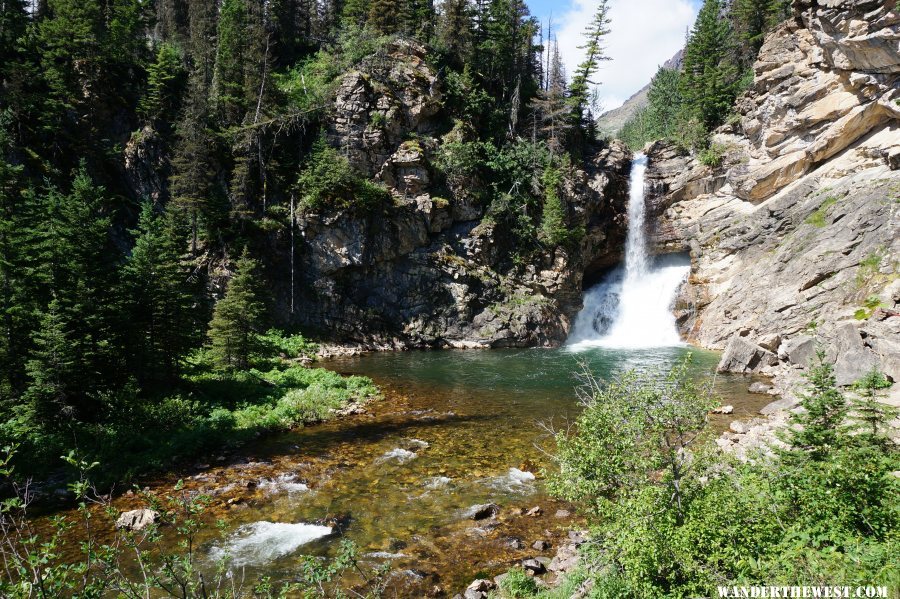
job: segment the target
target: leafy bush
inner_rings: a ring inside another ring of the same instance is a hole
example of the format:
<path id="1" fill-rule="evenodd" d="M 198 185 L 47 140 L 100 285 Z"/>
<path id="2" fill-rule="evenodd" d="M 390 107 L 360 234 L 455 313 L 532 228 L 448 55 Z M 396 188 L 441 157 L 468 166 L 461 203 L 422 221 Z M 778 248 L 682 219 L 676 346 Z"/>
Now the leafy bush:
<path id="1" fill-rule="evenodd" d="M 727 148 L 721 144 L 713 143 L 707 148 L 699 152 L 698 157 L 701 163 L 707 166 L 715 168 L 721 165 L 725 155 L 727 152 Z"/>
<path id="2" fill-rule="evenodd" d="M 604 597 L 682 597 L 709 596 L 722 584 L 760 585 L 827 584 L 838 579 L 849 585 L 898 585 L 900 573 L 893 557 L 900 542 L 900 482 L 890 473 L 900 466 L 897 448 L 885 435 L 887 422 L 895 416 L 871 398 L 886 382 L 876 373 L 859 383 L 862 397 L 847 417 L 846 398 L 835 388 L 832 368 L 821 359 L 809 372 L 802 407 L 784 437 L 787 449 L 740 464 L 713 450 L 705 435 L 701 412 L 709 406 L 706 391 L 674 371 L 660 384 L 641 381 L 633 372 L 604 385 L 589 378 L 583 397 L 586 408 L 573 433 L 557 435 L 559 471 L 551 477 L 551 489 L 559 496 L 583 503 L 592 513 L 592 543 L 587 546 L 596 595 Z"/>
<path id="3" fill-rule="evenodd" d="M 318 345 L 307 340 L 301 335 L 286 335 L 283 331 L 276 329 L 270 329 L 264 335 L 260 335 L 260 344 L 267 348 L 268 352 L 272 354 L 283 354 L 288 358 L 296 358 L 314 355 L 318 348 Z"/>
<path id="4" fill-rule="evenodd" d="M 382 186 L 363 178 L 353 171 L 347 159 L 323 140 L 319 140 L 315 144 L 305 167 L 300 174 L 297 185 L 301 195 L 301 205 L 310 210 L 356 208 L 363 211 L 371 211 L 391 203 L 390 193 Z"/>

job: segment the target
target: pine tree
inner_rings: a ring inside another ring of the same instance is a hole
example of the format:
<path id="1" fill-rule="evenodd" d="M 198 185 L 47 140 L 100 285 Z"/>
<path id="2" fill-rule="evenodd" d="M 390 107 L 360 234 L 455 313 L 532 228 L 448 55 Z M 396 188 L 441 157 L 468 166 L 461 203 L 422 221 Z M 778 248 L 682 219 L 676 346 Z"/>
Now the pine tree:
<path id="1" fill-rule="evenodd" d="M 257 283 L 255 273 L 257 265 L 245 249 L 237 263 L 235 273 L 228 285 L 225 296 L 216 303 L 208 333 L 213 357 L 218 367 L 225 370 L 238 369 L 245 369 L 249 366 L 251 356 L 257 348 L 257 337 L 263 317 L 263 307 L 257 296 Z"/>
<path id="2" fill-rule="evenodd" d="M 746 67 L 752 66 L 763 43 L 766 34 L 789 15 L 790 3 L 783 0 L 734 0 L 731 10 L 732 17 L 735 23 L 734 29 L 741 47 L 740 63 Z"/>
<path id="3" fill-rule="evenodd" d="M 401 23 L 401 30 L 406 35 L 414 37 L 427 44 L 431 42 L 434 31 L 436 14 L 433 0 L 402 0 L 400 17 Z"/>
<path id="4" fill-rule="evenodd" d="M 563 152 L 572 127 L 571 111 L 566 93 L 566 75 L 558 50 L 558 45 L 554 43 L 551 55 L 550 68 L 548 74 L 547 90 L 541 90 L 531 104 L 535 118 L 536 135 L 547 141 L 548 146 L 553 153 L 559 154 Z"/>
<path id="5" fill-rule="evenodd" d="M 681 73 L 677 70 L 660 67 L 653 79 L 648 94 L 648 106 L 650 110 L 649 116 L 654 138 L 659 139 L 670 138 L 676 130 L 680 116 L 684 108 L 684 100 L 681 94 Z"/>
<path id="6" fill-rule="evenodd" d="M 469 0 L 444 0 L 439 25 L 438 39 L 440 47 L 449 54 L 457 67 L 462 67 L 471 60 L 473 39 L 472 22 L 472 12 Z"/>
<path id="7" fill-rule="evenodd" d="M 610 58 L 604 52 L 603 40 L 610 32 L 609 26 L 610 22 L 608 0 L 601 0 L 591 23 L 585 31 L 586 43 L 579 48 L 585 51 L 585 59 L 577 68 L 573 76 L 569 89 L 570 103 L 572 107 L 573 117 L 577 123 L 581 126 L 590 95 L 590 86 L 596 83 L 591 80 L 597 71 L 601 62 Z"/>
<path id="8" fill-rule="evenodd" d="M 44 76 L 50 90 L 47 106 L 47 127 L 59 127 L 59 122 L 50 124 L 53 119 L 59 120 L 73 111 L 79 118 L 75 123 L 88 127 L 92 134 L 100 125 L 95 117 L 114 106 L 118 107 L 130 102 L 123 102 L 146 52 L 146 42 L 140 37 L 144 26 L 146 5 L 140 0 L 49 0 L 49 16 L 39 22 L 37 48 L 40 52 Z"/>
<path id="9" fill-rule="evenodd" d="M 208 95 L 215 69 L 218 4 L 217 0 L 192 0 L 188 4 L 189 38 L 188 48 L 191 61 L 190 75 L 196 91 L 192 90 L 196 99 L 201 96 L 204 104 L 208 101 Z"/>
<path id="10" fill-rule="evenodd" d="M 71 191 L 67 195 L 51 189 L 46 200 L 49 260 L 46 266 L 49 273 L 48 288 L 53 300 L 43 314 L 44 323 L 34 335 L 35 356 L 28 368 L 31 382 L 27 395 L 48 405 L 62 406 L 72 417 L 95 421 L 101 419 L 99 395 L 123 382 L 123 341 L 118 323 L 122 308 L 116 268 L 118 257 L 110 236 L 111 220 L 106 213 L 108 204 L 104 188 L 95 185 L 83 166 L 73 180 Z M 48 384 L 54 391 L 48 395 Z"/>
<path id="11" fill-rule="evenodd" d="M 0 67 L 0 82 L 3 82 L 3 73 L 15 63 L 11 59 L 16 56 L 19 46 L 19 40 L 26 32 L 28 25 L 25 0 L 3 0 L 0 4 L 0 56 L 4 57 L 3 63 Z"/>
<path id="12" fill-rule="evenodd" d="M 392 35 L 398 33 L 404 24 L 401 19 L 401 14 L 404 2 L 402 0 L 371 0 L 366 23 L 371 30 L 381 35 Z"/>
<path id="13" fill-rule="evenodd" d="M 240 122 L 247 110 L 249 101 L 245 72 L 248 62 L 252 61 L 248 50 L 258 41 L 251 37 L 250 12 L 246 0 L 224 0 L 220 11 L 217 32 L 217 48 L 213 82 L 213 92 L 216 103 L 224 113 L 227 123 L 232 124 Z"/>
<path id="14" fill-rule="evenodd" d="M 188 16 L 187 11 L 189 3 L 178 0 L 158 0 L 156 3 L 156 20 L 155 34 L 157 40 L 164 40 L 164 43 L 170 43 L 174 42 L 179 43 L 186 37 L 188 21 Z"/>
<path id="15" fill-rule="evenodd" d="M 57 299 L 53 299 L 42 316 L 34 337 L 34 351 L 27 365 L 27 370 L 31 383 L 26 393 L 25 398 L 32 418 L 39 427 L 52 429 L 60 428 L 76 414 L 77 390 L 72 384 L 79 378 L 79 360 L 68 327 L 68 320 L 63 314 L 63 309 Z"/>
<path id="16" fill-rule="evenodd" d="M 552 166 L 548 166 L 545 170 L 541 180 L 545 193 L 541 226 L 541 233 L 544 241 L 552 247 L 559 245 L 568 239 L 568 230 L 565 211 L 559 191 L 561 181 L 559 171 Z"/>
<path id="17" fill-rule="evenodd" d="M 788 434 L 788 442 L 792 449 L 791 455 L 805 456 L 817 461 L 825 459 L 828 455 L 837 449 L 841 427 L 847 412 L 847 405 L 844 395 L 838 390 L 832 364 L 827 362 L 825 352 L 818 351 L 815 363 L 810 365 L 810 371 L 805 375 L 807 383 L 801 396 L 802 411 L 792 413 L 790 421 L 794 426 Z"/>
<path id="18" fill-rule="evenodd" d="M 682 92 L 686 103 L 708 131 L 720 124 L 731 109 L 738 91 L 739 73 L 733 61 L 733 36 L 728 20 L 722 16 L 722 0 L 705 0 L 691 33 L 685 53 L 683 73 L 681 80 Z"/>
<path id="19" fill-rule="evenodd" d="M 139 106 L 139 111 L 143 117 L 152 122 L 159 121 L 166 123 L 171 123 L 178 111 L 181 95 L 184 89 L 185 77 L 180 54 L 177 47 L 169 43 L 162 43 L 158 49 L 155 61 L 148 66 L 147 92 L 142 96 Z"/>
<path id="20" fill-rule="evenodd" d="M 82 107 L 90 109 L 90 98 L 98 93 L 102 70 L 101 49 L 102 13 L 98 0 L 50 0 L 50 17 L 41 20 L 38 26 L 38 47 L 41 53 L 41 62 L 43 69 L 43 77 L 49 88 L 46 121 L 49 127 L 56 128 L 66 111 Z"/>
<path id="21" fill-rule="evenodd" d="M 852 402 L 853 411 L 852 416 L 862 437 L 874 445 L 886 446 L 892 443 L 885 433 L 889 430 L 891 422 L 900 415 L 900 411 L 895 407 L 883 402 L 879 397 L 880 391 L 890 387 L 891 383 L 887 379 L 877 368 L 876 367 L 853 385 L 855 389 L 860 396 Z"/>
<path id="22" fill-rule="evenodd" d="M 205 93 L 202 74 L 196 71 L 191 77 L 189 83 L 189 91 L 183 116 L 177 127 L 177 139 L 173 152 L 171 186 L 172 200 L 175 207 L 187 215 L 191 225 L 191 250 L 196 252 L 199 242 L 201 225 L 209 216 L 213 199 L 217 192 L 214 182 L 216 171 L 214 159 L 215 140 L 209 127 L 209 110 Z"/>
<path id="23" fill-rule="evenodd" d="M 357 29 L 361 29 L 365 26 L 370 14 L 369 0 L 346 0 L 343 5 L 341 12 L 341 20 L 344 27 L 351 27 Z"/>
<path id="24" fill-rule="evenodd" d="M 539 28 L 535 19 L 530 16 L 528 8 L 522 0 L 491 0 L 476 9 L 476 38 L 477 42 L 476 69 L 482 76 L 482 85 L 505 109 L 512 108 L 510 123 L 517 121 L 519 109 L 529 103 L 539 87 L 537 74 L 533 68 L 535 51 L 534 40 Z"/>
<path id="25" fill-rule="evenodd" d="M 127 320 L 122 325 L 130 331 L 129 345 L 134 371 L 140 382 L 160 383 L 165 382 L 172 383 L 177 379 L 180 362 L 196 341 L 195 298 L 190 268 L 181 255 L 187 243 L 172 216 L 165 218 L 155 213 L 152 205 L 148 202 L 143 208 L 137 228 L 134 248 L 123 268 L 122 281 L 125 294 Z"/>
<path id="26" fill-rule="evenodd" d="M 317 15 L 317 4 L 315 0 L 273 0 L 270 6 L 273 34 L 272 46 L 276 49 L 279 65 L 292 65 L 307 52 L 314 48 L 314 39 L 316 35 Z"/>
<path id="27" fill-rule="evenodd" d="M 25 183 L 23 166 L 12 163 L 13 145 L 9 131 L 12 121 L 11 111 L 0 112 L 0 400 L 8 399 L 19 392 L 23 383 L 25 362 L 30 333 L 33 324 L 31 316 L 37 296 L 37 290 L 28 286 L 28 258 L 34 248 L 27 242 L 32 224 L 21 218 L 27 193 L 23 188 Z"/>

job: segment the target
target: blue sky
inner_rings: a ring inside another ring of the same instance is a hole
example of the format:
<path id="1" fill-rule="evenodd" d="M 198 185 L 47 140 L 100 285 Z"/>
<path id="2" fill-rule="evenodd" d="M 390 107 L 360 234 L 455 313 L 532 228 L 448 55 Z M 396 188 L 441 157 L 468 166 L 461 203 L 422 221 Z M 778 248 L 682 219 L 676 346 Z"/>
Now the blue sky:
<path id="1" fill-rule="evenodd" d="M 601 83 L 599 88 L 602 108 L 608 110 L 616 107 L 648 83 L 659 66 L 674 55 L 683 46 L 686 30 L 692 25 L 702 0 L 609 0 L 612 33 L 606 39 L 607 54 L 612 60 L 603 63 L 601 71 L 595 78 Z M 581 61 L 582 53 L 577 47 L 583 43 L 583 31 L 595 13 L 600 0 L 527 0 L 531 13 L 545 23 L 552 14 L 555 34 L 563 59 L 569 72 Z"/>

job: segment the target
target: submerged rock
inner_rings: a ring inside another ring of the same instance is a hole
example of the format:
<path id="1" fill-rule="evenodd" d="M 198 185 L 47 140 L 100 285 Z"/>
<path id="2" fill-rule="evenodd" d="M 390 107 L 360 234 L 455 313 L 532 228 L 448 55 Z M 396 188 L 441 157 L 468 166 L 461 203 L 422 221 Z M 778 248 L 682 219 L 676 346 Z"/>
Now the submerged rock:
<path id="1" fill-rule="evenodd" d="M 752 394 L 767 394 L 774 388 L 770 385 L 765 383 L 759 382 L 755 382 L 748 387 L 748 392 Z"/>

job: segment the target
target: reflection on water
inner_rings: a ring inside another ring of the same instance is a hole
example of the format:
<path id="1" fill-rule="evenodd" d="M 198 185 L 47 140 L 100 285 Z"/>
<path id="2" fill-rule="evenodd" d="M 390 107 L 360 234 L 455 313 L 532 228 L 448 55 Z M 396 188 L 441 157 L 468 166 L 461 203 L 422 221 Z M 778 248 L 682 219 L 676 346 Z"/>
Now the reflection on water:
<path id="1" fill-rule="evenodd" d="M 561 509 L 570 507 L 553 501 L 544 491 L 542 471 L 550 466 L 546 452 L 552 449 L 552 440 L 540 423 L 562 424 L 580 413 L 574 392 L 579 369 L 586 368 L 604 378 L 632 368 L 647 373 L 670 366 L 686 354 L 684 347 L 630 352 L 599 349 L 578 354 L 560 350 L 449 351 L 375 354 L 331 361 L 325 365 L 343 373 L 368 375 L 385 388 L 386 400 L 369 406 L 368 413 L 280 435 L 245 449 L 230 463 L 201 473 L 188 481 L 189 488 L 216 493 L 210 520 L 224 518 L 227 527 L 224 539 L 216 537 L 212 526 L 199 541 L 210 559 L 224 558 L 249 581 L 263 575 L 287 581 L 297 570 L 302 554 L 333 555 L 342 537 L 355 541 L 366 564 L 393 563 L 392 586 L 398 596 L 420 597 L 437 584 L 453 594 L 479 572 L 497 574 L 518 560 L 540 553 L 530 547 L 537 540 L 561 537 L 574 522 Z M 754 414 L 768 398 L 746 394 L 748 378 L 719 376 L 715 390 L 735 406 L 735 414 L 714 423 L 721 427 L 733 418 Z M 467 516 L 474 505 L 497 504 L 500 511 L 494 519 L 476 521 Z M 719 356 L 694 351 L 697 376 L 712 372 Z M 525 517 L 523 510 L 538 505 L 544 509 L 541 517 Z M 163 493 L 170 482 L 157 485 Z"/>

